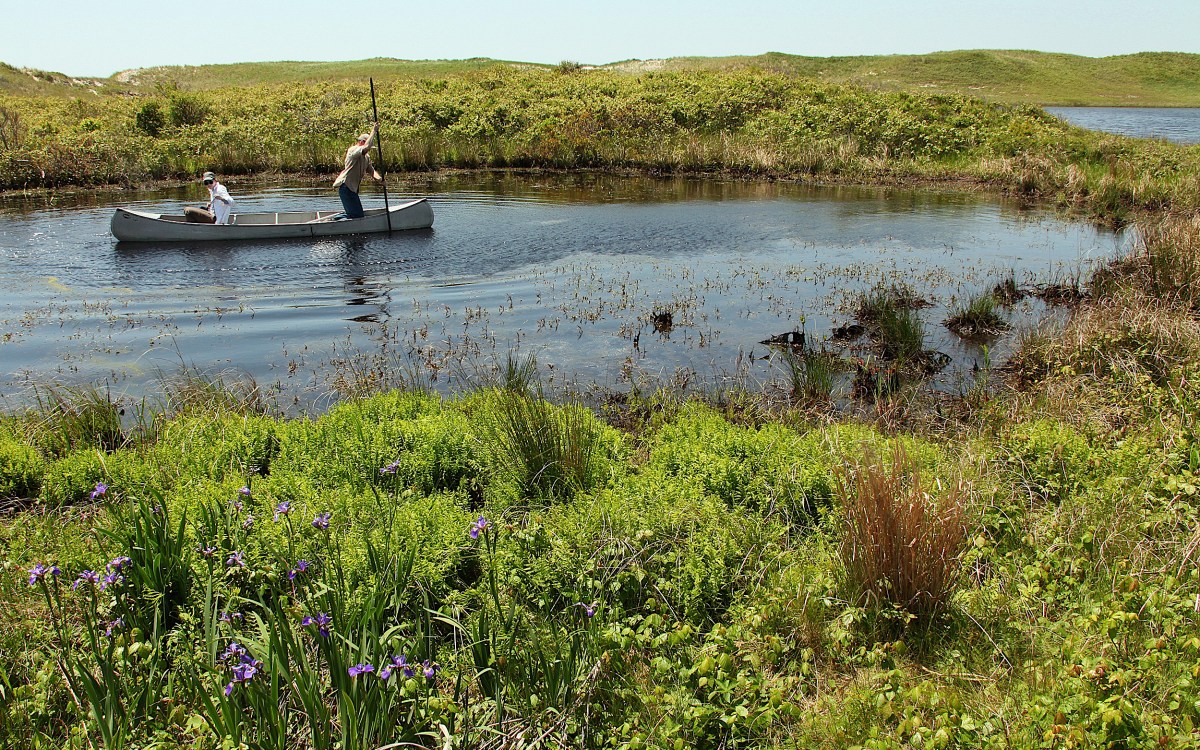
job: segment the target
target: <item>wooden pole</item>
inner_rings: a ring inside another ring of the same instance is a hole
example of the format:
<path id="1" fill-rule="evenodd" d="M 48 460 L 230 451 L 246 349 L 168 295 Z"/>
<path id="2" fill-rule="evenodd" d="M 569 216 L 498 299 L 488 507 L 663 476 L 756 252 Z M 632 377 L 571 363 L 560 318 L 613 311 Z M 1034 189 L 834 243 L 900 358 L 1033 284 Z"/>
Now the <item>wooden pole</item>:
<path id="1" fill-rule="evenodd" d="M 390 217 L 390 210 L 386 180 L 386 173 L 384 170 L 384 159 L 382 149 L 381 135 L 378 126 L 378 117 L 375 93 L 373 82 L 373 78 L 369 78 L 373 113 L 376 129 L 376 141 L 379 164 L 379 169 L 382 179 L 384 199 L 385 201 L 385 214 L 387 218 L 388 233 L 392 233 L 392 225 Z"/>

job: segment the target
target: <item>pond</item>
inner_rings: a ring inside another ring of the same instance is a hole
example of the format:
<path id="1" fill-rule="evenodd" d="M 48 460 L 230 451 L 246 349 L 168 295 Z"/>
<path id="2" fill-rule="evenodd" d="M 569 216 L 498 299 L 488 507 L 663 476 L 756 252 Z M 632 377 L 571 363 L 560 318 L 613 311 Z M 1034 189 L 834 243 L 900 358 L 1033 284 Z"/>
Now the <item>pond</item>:
<path id="1" fill-rule="evenodd" d="M 1099 107 L 1045 107 L 1047 112 L 1072 124 L 1094 130 L 1141 138 L 1161 139 L 1183 144 L 1200 144 L 1200 108 Z"/>
<path id="2" fill-rule="evenodd" d="M 37 202 L 13 194 L 0 199 L 0 386 L 6 408 L 28 401 L 33 386 L 51 383 L 101 385 L 126 396 L 153 393 L 164 375 L 186 368 L 254 378 L 293 410 L 320 410 L 331 400 L 335 384 L 364 378 L 376 367 L 413 368 L 440 390 L 453 391 L 478 370 L 518 355 L 535 355 L 547 384 L 621 390 L 643 381 L 710 383 L 732 378 L 763 384 L 781 378 L 780 362 L 762 342 L 772 335 L 803 329 L 812 341 L 826 341 L 834 327 L 850 321 L 856 297 L 881 281 L 906 283 L 933 305 L 923 310 L 927 345 L 953 358 L 943 383 L 986 358 L 980 345 L 960 342 L 942 326 L 949 307 L 1010 277 L 1022 286 L 1080 278 L 1090 265 L 1124 251 L 1129 237 L 975 194 L 753 182 L 578 175 L 477 174 L 407 179 L 392 186 L 392 197 L 426 195 L 437 216 L 433 230 L 309 241 L 135 245 L 114 242 L 107 227 L 115 204 L 162 212 L 201 201 L 201 186 L 135 193 L 86 193 Z M 243 188 L 231 181 L 241 211 L 336 207 L 336 196 L 325 187 L 293 182 Z M 1007 313 L 1018 328 L 1040 314 L 1037 301 L 1028 301 Z M 670 312 L 671 327 L 654 325 L 654 315 Z M 1006 344 L 1001 340 L 987 356 L 1002 359 Z M 368 208 L 382 201 L 365 195 Z"/>

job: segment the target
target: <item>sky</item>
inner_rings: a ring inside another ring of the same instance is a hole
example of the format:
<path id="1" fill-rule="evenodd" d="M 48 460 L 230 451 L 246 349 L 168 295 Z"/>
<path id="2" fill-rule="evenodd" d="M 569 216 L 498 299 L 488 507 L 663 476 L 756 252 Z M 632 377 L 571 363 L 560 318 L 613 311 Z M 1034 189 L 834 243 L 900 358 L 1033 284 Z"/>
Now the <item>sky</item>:
<path id="1" fill-rule="evenodd" d="M 417 60 L 479 57 L 552 64 L 568 60 L 588 64 L 680 56 L 755 55 L 770 51 L 811 56 L 913 54 L 966 49 L 1024 49 L 1099 57 L 1145 51 L 1200 52 L 1200 0 L 823 0 L 762 0 L 691 1 L 609 0 L 605 2 L 442 0 L 438 2 L 336 2 L 311 0 L 173 3 L 126 0 L 112 4 L 93 0 L 54 0 L 44 3 L 6 1 L 0 15 L 0 62 L 79 76 L 106 77 L 127 68 L 284 60 L 333 61 L 386 57 Z"/>

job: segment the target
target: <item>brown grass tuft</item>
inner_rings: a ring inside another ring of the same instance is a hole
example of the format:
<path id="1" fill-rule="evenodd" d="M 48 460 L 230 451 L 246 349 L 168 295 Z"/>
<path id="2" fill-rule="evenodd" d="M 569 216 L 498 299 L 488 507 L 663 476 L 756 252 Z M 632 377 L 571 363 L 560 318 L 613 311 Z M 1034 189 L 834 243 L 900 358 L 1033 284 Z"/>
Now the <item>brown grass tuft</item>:
<path id="1" fill-rule="evenodd" d="M 896 447 L 890 465 L 875 455 L 840 473 L 838 482 L 846 530 L 840 548 L 849 584 L 860 603 L 874 604 L 890 602 L 920 619 L 931 619 L 941 611 L 955 589 L 967 535 L 964 483 L 959 479 L 943 487 L 935 482 L 936 495 L 923 485 L 919 470 L 901 446 Z"/>

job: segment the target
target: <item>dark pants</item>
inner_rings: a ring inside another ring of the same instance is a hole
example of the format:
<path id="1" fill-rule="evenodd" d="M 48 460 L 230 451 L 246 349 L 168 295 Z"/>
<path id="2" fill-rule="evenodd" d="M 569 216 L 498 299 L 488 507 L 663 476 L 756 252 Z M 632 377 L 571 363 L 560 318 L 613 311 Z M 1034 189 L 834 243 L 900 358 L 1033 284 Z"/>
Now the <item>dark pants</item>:
<path id="1" fill-rule="evenodd" d="M 357 193 L 344 184 L 339 187 L 339 196 L 343 205 L 344 211 L 349 218 L 359 218 L 364 216 L 364 211 L 361 202 Z"/>

